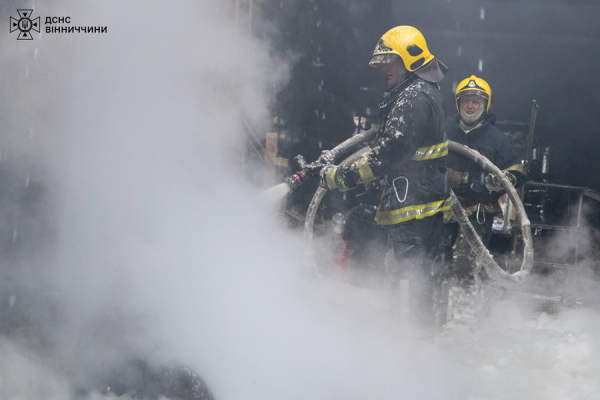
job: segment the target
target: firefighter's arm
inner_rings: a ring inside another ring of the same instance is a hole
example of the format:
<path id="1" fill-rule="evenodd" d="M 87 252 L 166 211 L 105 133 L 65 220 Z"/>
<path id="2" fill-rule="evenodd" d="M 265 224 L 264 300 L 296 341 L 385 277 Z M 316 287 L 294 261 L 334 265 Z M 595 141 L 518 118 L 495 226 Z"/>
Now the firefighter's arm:
<path id="1" fill-rule="evenodd" d="M 368 160 L 375 174 L 384 175 L 390 172 L 390 167 L 400 167 L 413 157 L 423 136 L 427 131 L 428 123 L 432 113 L 426 95 L 418 92 L 414 94 L 409 98 L 400 99 L 390 113 L 385 127 L 385 131 L 378 142 Z"/>
<path id="2" fill-rule="evenodd" d="M 504 192 L 504 187 L 502 186 L 500 177 L 497 176 L 489 172 L 485 177 L 484 182 L 486 189 L 491 192 Z M 514 186 L 516 182 L 516 177 L 511 172 L 507 171 L 503 171 L 503 174 Z"/>
<path id="3" fill-rule="evenodd" d="M 517 188 L 524 184 L 526 177 L 524 167 L 513 148 L 512 144 L 507 137 L 504 137 L 496 150 L 495 159 L 498 167 L 499 167 L 515 188 Z M 486 178 L 486 187 L 491 191 L 503 191 L 498 178 L 488 175 Z"/>
<path id="4" fill-rule="evenodd" d="M 391 111 L 382 134 L 371 152 L 348 166 L 341 167 L 327 166 L 321 170 L 321 186 L 331 189 L 346 191 L 361 185 L 367 186 L 378 178 L 388 173 L 390 164 L 401 165 L 415 154 L 418 142 L 427 125 L 428 110 L 420 110 L 423 104 L 427 104 L 426 100 L 421 99 L 418 95 L 412 101 L 408 100 L 400 101 Z"/>
<path id="5" fill-rule="evenodd" d="M 337 189 L 343 192 L 354 188 L 360 185 L 368 186 L 377 180 L 378 176 L 374 171 L 372 167 L 369 155 L 365 155 L 358 160 L 347 166 L 342 167 L 331 165 L 325 166 L 321 171 L 321 186 L 330 190 Z"/>
<path id="6" fill-rule="evenodd" d="M 337 189 L 341 191 L 346 191 L 355 187 L 358 186 L 357 182 L 350 171 L 352 165 L 343 167 L 332 165 L 327 165 L 321 170 L 320 174 L 321 178 L 320 185 L 330 190 Z"/>
<path id="7" fill-rule="evenodd" d="M 511 183 L 516 189 L 521 186 L 524 180 L 524 175 L 520 171 L 516 169 L 518 165 L 522 167 L 522 166 L 520 163 L 508 169 L 502 170 L 503 174 Z M 491 192 L 503 192 L 504 189 L 500 182 L 500 178 L 490 173 L 485 177 L 485 187 Z"/>
<path id="8" fill-rule="evenodd" d="M 526 180 L 526 177 L 524 167 L 520 160 L 516 159 L 512 165 L 502 170 L 507 177 L 511 182 L 515 188 L 518 188 L 524 184 Z"/>

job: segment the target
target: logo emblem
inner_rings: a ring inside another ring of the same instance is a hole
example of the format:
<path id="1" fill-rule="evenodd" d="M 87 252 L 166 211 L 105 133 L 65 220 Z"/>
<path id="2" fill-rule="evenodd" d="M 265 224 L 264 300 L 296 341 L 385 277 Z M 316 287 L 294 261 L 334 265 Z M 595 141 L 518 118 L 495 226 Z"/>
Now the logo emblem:
<path id="1" fill-rule="evenodd" d="M 476 84 L 474 80 L 471 80 L 468 84 L 467 86 L 473 88 L 471 87 L 476 87 Z"/>
<path id="2" fill-rule="evenodd" d="M 374 51 L 374 54 L 379 53 L 388 52 L 394 50 L 391 48 L 386 46 L 381 38 L 378 42 Z"/>
<path id="3" fill-rule="evenodd" d="M 20 18 L 17 20 L 16 18 L 10 17 L 10 32 L 18 30 L 20 31 L 19 35 L 17 40 L 33 40 L 32 31 L 40 32 L 40 16 L 32 20 L 31 15 L 34 11 L 31 9 L 17 9 Z"/>

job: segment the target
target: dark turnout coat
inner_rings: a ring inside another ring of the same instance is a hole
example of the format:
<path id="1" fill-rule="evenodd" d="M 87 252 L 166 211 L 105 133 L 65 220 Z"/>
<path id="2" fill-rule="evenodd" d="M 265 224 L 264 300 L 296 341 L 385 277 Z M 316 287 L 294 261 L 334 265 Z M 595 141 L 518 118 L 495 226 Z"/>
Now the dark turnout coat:
<path id="1" fill-rule="evenodd" d="M 384 181 L 384 187 L 381 199 L 375 219 L 379 225 L 395 225 L 406 221 L 425 218 L 449 209 L 449 192 L 445 172 L 445 160 L 448 154 L 448 144 L 445 133 L 445 118 L 442 103 L 442 97 L 437 84 L 426 81 L 411 73 L 407 79 L 385 93 L 380 106 L 382 117 L 382 123 L 371 152 L 347 168 L 333 174 L 340 173 L 339 177 L 331 176 L 325 178 L 330 189 L 336 187 L 342 190 L 347 190 L 359 184 L 368 185 L 374 181 Z"/>
<path id="2" fill-rule="evenodd" d="M 525 181 L 524 168 L 507 135 L 503 134 L 494 124 L 496 115 L 490 114 L 484 119 L 482 126 L 465 133 L 460 126 L 460 116 L 456 116 L 447 126 L 448 139 L 467 146 L 477 151 L 487 158 L 501 170 L 510 172 L 515 178 L 511 179 L 517 188 Z M 478 204 L 485 205 L 484 210 L 489 213 L 494 213 L 500 211 L 496 201 L 504 192 L 491 192 L 485 188 L 484 178 L 487 173 L 477 163 L 457 153 L 451 152 L 447 158 L 448 180 L 452 188 L 469 215 L 475 212 Z"/>

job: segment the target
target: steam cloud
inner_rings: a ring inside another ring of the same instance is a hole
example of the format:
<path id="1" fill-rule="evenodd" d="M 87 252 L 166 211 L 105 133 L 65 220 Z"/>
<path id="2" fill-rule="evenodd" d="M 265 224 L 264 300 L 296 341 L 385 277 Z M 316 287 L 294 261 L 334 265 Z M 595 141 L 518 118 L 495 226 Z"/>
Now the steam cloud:
<path id="1" fill-rule="evenodd" d="M 267 121 L 270 90 L 285 81 L 286 65 L 270 56 L 267 45 L 256 40 L 233 21 L 227 2 L 108 1 L 35 4 L 36 15 L 70 16 L 76 25 L 108 26 L 108 34 L 42 34 L 29 44 L 5 39 L 1 63 L 14 79 L 2 78 L 7 91 L 18 94 L 2 102 L 5 161 L 15 172 L 17 182 L 42 181 L 46 188 L 42 221 L 44 242 L 13 275 L 17 285 L 49 289 L 58 309 L 37 318 L 48 342 L 37 346 L 11 338 L 0 342 L 1 371 L 22 371 L 16 374 L 2 373 L 4 398 L 29 397 L 31 381 L 44 398 L 64 398 L 71 388 L 66 376 L 79 383 L 129 357 L 182 362 L 199 372 L 219 399 L 324 399 L 407 398 L 488 399 L 494 393 L 534 395 L 551 390 L 534 391 L 520 375 L 518 366 L 534 355 L 535 367 L 543 366 L 544 349 L 525 350 L 538 336 L 517 336 L 512 346 L 489 334 L 474 342 L 470 336 L 427 341 L 407 337 L 399 322 L 389 318 L 384 292 L 329 282 L 314 282 L 304 277 L 304 241 L 283 231 L 240 176 L 263 172 L 242 170 L 243 125 L 259 126 Z M 589 368 L 599 370 L 592 360 L 587 348 L 579 354 Z M 27 383 L 16 379 L 24 374 L 33 377 Z M 506 361 L 500 353 L 519 353 Z M 32 296 L 36 308 L 44 302 Z M 522 319 L 510 326 L 522 329 Z M 508 362 L 508 372 L 497 371 Z M 473 377 L 484 377 L 474 386 Z M 544 375 L 534 376 L 541 385 Z"/>

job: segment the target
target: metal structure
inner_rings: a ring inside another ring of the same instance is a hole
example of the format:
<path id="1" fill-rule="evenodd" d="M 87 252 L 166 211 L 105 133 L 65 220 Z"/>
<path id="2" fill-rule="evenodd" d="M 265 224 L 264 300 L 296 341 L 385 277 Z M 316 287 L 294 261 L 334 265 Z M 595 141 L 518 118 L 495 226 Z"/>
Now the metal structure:
<path id="1" fill-rule="evenodd" d="M 566 212 L 561 213 L 562 221 L 550 221 L 535 216 L 535 210 L 544 211 L 544 202 L 533 202 L 529 204 L 524 200 L 524 204 L 534 210 L 529 214 L 533 221 L 530 226 L 536 237 L 548 231 L 554 233 L 563 232 L 569 235 L 576 235 L 572 240 L 572 254 L 565 254 L 566 261 L 562 259 L 543 259 L 541 256 L 533 260 L 533 272 L 551 269 L 550 274 L 556 274 L 561 276 L 562 284 L 551 290 L 547 285 L 540 289 L 528 287 L 538 294 L 553 298 L 564 304 L 574 305 L 581 300 L 573 283 L 575 274 L 580 273 L 582 251 L 581 250 L 581 235 L 589 234 L 584 207 L 586 198 L 600 204 L 600 193 L 585 187 L 564 185 L 530 181 L 523 186 L 524 199 L 531 193 L 540 193 L 544 196 L 548 196 L 547 190 L 563 191 L 570 198 L 572 192 L 577 194 L 576 201 L 567 203 Z M 516 268 L 516 255 L 522 239 L 518 233 L 512 232 L 511 254 L 512 256 L 511 265 Z M 567 224 L 558 223 L 567 220 Z"/>

